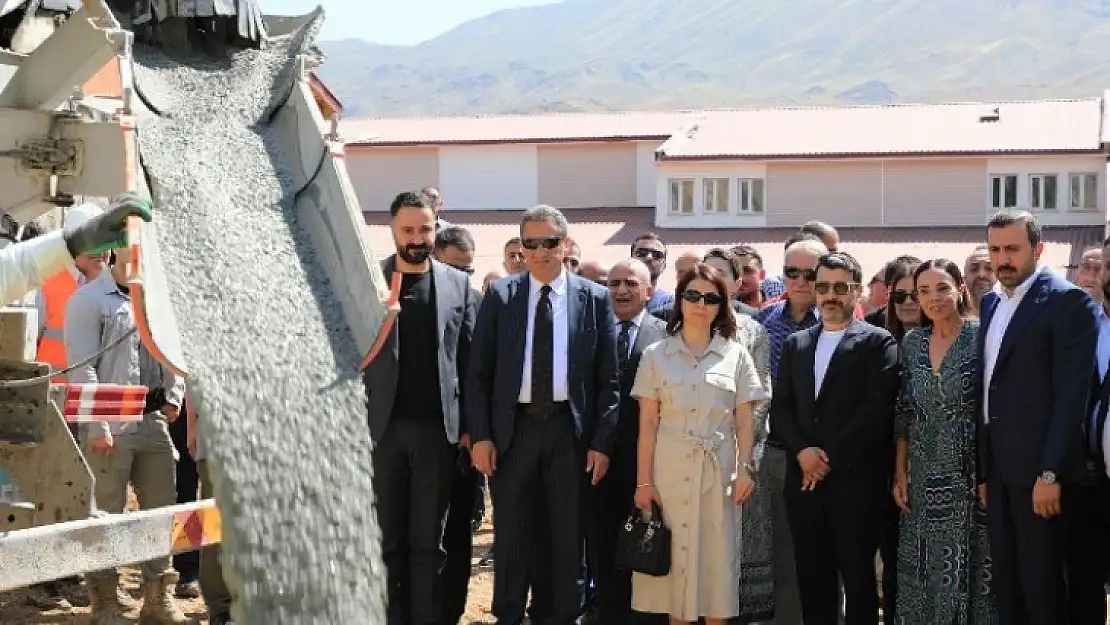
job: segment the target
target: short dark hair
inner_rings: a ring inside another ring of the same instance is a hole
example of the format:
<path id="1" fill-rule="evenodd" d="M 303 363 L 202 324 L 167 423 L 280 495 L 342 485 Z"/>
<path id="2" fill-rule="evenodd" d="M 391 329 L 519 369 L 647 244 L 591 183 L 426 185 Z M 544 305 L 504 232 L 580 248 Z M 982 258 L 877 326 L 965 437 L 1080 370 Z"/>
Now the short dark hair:
<path id="1" fill-rule="evenodd" d="M 459 226 L 449 226 L 442 229 L 437 233 L 435 243 L 435 249 L 442 250 L 448 247 L 454 247 L 464 252 L 471 252 L 475 251 L 475 243 L 471 234 L 466 228 Z"/>
<path id="2" fill-rule="evenodd" d="M 390 206 L 390 216 L 395 217 L 398 213 L 400 209 L 408 207 L 409 208 L 428 209 L 435 213 L 437 209 L 427 201 L 429 200 L 423 194 L 412 191 L 408 191 L 397 194 Z"/>
<path id="3" fill-rule="evenodd" d="M 715 331 L 723 338 L 731 340 L 737 336 L 737 325 L 726 284 L 719 271 L 707 264 L 699 262 L 680 276 L 675 293 L 675 303 L 667 323 L 668 334 L 675 335 L 681 330 L 683 323 L 682 302 L 681 295 L 694 279 L 701 279 L 712 283 L 722 300 L 715 318 L 711 325 L 711 332 Z"/>
<path id="4" fill-rule="evenodd" d="M 504 245 L 503 249 L 508 247 L 512 245 L 522 245 L 522 241 L 521 237 L 515 236 L 507 240 Z"/>
<path id="5" fill-rule="evenodd" d="M 1042 238 L 1042 229 L 1041 225 L 1034 214 L 1028 211 L 1020 210 L 1005 210 L 995 213 L 988 222 L 988 230 L 994 228 L 1004 228 L 1019 223 L 1024 223 L 1028 240 L 1031 246 L 1035 246 L 1041 242 Z"/>
<path id="6" fill-rule="evenodd" d="M 664 247 L 664 254 L 667 250 L 667 247 L 665 243 L 658 234 L 651 232 L 647 232 L 636 237 L 630 247 L 630 252 L 633 256 L 637 248 L 637 244 L 642 241 L 648 240 L 657 242 Z"/>
<path id="7" fill-rule="evenodd" d="M 819 257 L 817 263 L 815 270 L 818 270 L 823 267 L 827 269 L 836 270 L 844 270 L 850 273 L 854 282 L 861 283 L 863 278 L 862 270 L 858 262 L 854 257 L 847 253 L 838 251 L 839 252 L 830 252 Z"/>
<path id="8" fill-rule="evenodd" d="M 727 262 L 732 274 L 732 281 L 739 280 L 743 270 L 738 258 L 729 251 L 722 248 L 714 248 L 705 253 L 702 259 L 702 263 L 707 263 L 712 258 L 718 258 Z"/>
<path id="9" fill-rule="evenodd" d="M 764 262 L 760 253 L 753 246 L 741 244 L 731 248 L 731 253 L 738 258 L 746 256 L 751 258 L 756 261 L 756 263 L 760 269 L 764 269 Z"/>
<path id="10" fill-rule="evenodd" d="M 819 236 L 810 232 L 802 231 L 798 231 L 789 237 L 784 244 L 784 249 L 788 248 L 792 245 L 799 242 L 808 240 L 817 242 L 824 246 L 824 240 Z"/>

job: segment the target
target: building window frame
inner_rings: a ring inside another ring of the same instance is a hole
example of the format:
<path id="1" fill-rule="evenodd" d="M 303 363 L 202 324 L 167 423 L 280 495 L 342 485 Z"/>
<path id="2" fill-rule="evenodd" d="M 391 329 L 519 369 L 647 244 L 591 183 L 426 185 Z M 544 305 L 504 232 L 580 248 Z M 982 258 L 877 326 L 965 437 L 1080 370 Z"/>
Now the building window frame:
<path id="1" fill-rule="evenodd" d="M 1018 193 L 1019 175 L 1015 173 L 999 173 L 990 175 L 989 204 L 994 210 L 1016 209 L 1018 205 Z"/>
<path id="2" fill-rule="evenodd" d="M 737 200 L 738 212 L 742 215 L 765 215 L 766 197 L 766 184 L 764 178 L 753 177 L 737 178 Z"/>
<path id="3" fill-rule="evenodd" d="M 696 196 L 695 177 L 683 177 L 681 178 L 668 178 L 667 182 L 668 188 L 668 203 L 667 210 L 669 215 L 678 216 L 688 216 L 694 214 Z M 685 189 L 688 185 L 688 196 Z"/>
<path id="4" fill-rule="evenodd" d="M 703 213 L 712 215 L 723 214 L 729 214 L 732 200 L 731 179 L 726 177 L 702 177 L 701 181 L 702 193 L 702 207 Z"/>
<path id="5" fill-rule="evenodd" d="M 1077 212 L 1095 212 L 1099 206 L 1099 187 L 1100 177 L 1097 172 L 1081 171 L 1079 172 L 1070 172 L 1068 177 L 1069 181 L 1068 191 L 1069 201 L 1068 206 L 1070 211 Z M 1088 189 L 1088 181 L 1093 181 Z"/>
<path id="6" fill-rule="evenodd" d="M 1029 197 L 1029 207 L 1036 212 L 1047 212 L 1056 213 L 1060 208 L 1059 195 L 1060 197 L 1059 175 L 1054 173 L 1034 173 L 1028 175 Z"/>

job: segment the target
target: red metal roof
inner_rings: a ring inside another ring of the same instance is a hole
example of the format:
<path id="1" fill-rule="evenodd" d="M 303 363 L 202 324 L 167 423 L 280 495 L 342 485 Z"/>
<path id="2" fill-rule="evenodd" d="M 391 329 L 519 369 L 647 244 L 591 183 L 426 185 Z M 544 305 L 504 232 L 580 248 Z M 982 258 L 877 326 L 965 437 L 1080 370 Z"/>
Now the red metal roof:
<path id="1" fill-rule="evenodd" d="M 582 247 L 585 258 L 612 264 L 628 257 L 631 243 L 642 233 L 654 231 L 667 243 L 671 259 L 688 250 L 701 254 L 714 247 L 728 247 L 741 243 L 752 245 L 762 254 L 768 275 L 780 275 L 783 262 L 783 242 L 796 230 L 791 228 L 729 229 L 660 229 L 653 226 L 653 209 L 637 208 L 605 208 L 601 209 L 565 209 L 564 213 L 570 222 L 570 235 Z M 841 249 L 855 255 L 867 275 L 877 272 L 886 261 L 902 254 L 912 254 L 924 259 L 946 257 L 961 263 L 975 246 L 985 242 L 985 226 L 978 227 L 840 228 Z M 485 273 L 501 268 L 503 243 L 518 234 L 520 213 L 516 211 L 447 211 L 443 217 L 453 224 L 466 227 L 474 237 L 477 248 L 474 282 L 477 287 Z M 1046 227 L 1044 231 L 1045 248 L 1041 262 L 1065 276 L 1066 266 L 1077 263 L 1084 249 L 1102 242 L 1102 226 Z M 377 254 L 383 256 L 393 252 L 387 212 L 366 213 L 368 240 Z M 674 288 L 674 272 L 666 271 L 659 284 L 666 288 Z"/>
<path id="2" fill-rule="evenodd" d="M 657 140 L 661 142 L 682 128 L 684 121 L 694 118 L 695 112 L 615 112 L 611 113 L 576 113 L 533 115 L 487 115 L 459 117 L 366 118 L 345 120 L 340 129 L 349 146 L 391 146 L 414 145 L 516 143 L 634 140 Z"/>
<path id="3" fill-rule="evenodd" d="M 1101 152 L 1102 98 L 1085 99 L 1014 102 L 888 105 L 829 108 L 791 108 L 705 111 L 688 132 L 673 136 L 659 148 L 661 160 L 761 159 L 885 155 L 942 155 Z"/>

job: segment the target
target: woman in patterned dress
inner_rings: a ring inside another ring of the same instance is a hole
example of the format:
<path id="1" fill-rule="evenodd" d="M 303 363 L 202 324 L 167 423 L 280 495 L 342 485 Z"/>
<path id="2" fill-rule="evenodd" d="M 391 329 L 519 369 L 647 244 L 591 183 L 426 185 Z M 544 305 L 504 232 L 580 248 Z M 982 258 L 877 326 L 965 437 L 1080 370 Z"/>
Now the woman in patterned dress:
<path id="1" fill-rule="evenodd" d="M 899 539 L 897 616 L 895 622 L 904 625 L 998 625 L 999 618 L 990 587 L 991 578 L 985 513 L 977 490 L 975 421 L 982 411 L 975 389 L 980 370 L 976 339 L 978 322 L 965 319 L 966 290 L 958 265 L 946 259 L 926 261 L 914 271 L 914 292 L 923 314 L 921 327 L 908 333 L 903 342 L 903 379 L 895 425 L 897 448 L 893 497 L 903 513 Z"/>
<path id="2" fill-rule="evenodd" d="M 640 401 L 636 506 L 647 511 L 657 502 L 672 533 L 671 566 L 668 575 L 657 577 L 634 573 L 632 607 L 637 612 L 668 614 L 671 625 L 694 622 L 703 616 L 707 625 L 720 625 L 739 614 L 738 580 L 740 576 L 740 505 L 749 498 L 754 488 L 751 454 L 754 439 L 753 404 L 768 398 L 746 348 L 736 341 L 736 320 L 729 307 L 728 292 L 719 272 L 700 262 L 681 277 L 677 291 L 680 300 L 668 324 L 669 338 L 649 346 L 643 353 L 631 394 Z"/>

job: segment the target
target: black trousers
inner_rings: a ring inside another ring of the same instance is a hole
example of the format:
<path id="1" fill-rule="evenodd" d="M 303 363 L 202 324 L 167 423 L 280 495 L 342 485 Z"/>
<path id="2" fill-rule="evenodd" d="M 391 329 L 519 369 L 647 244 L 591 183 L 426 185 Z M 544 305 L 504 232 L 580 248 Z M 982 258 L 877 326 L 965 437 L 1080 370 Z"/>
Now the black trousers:
<path id="1" fill-rule="evenodd" d="M 1084 483 L 1077 487 L 1067 533 L 1068 548 L 1067 559 L 1067 574 L 1071 625 L 1105 625 L 1107 616 L 1105 582 L 1110 570 L 1110 482 L 1101 466 L 1101 460 L 1096 467 L 1091 468 Z"/>
<path id="2" fill-rule="evenodd" d="M 443 545 L 444 530 L 457 458 L 456 447 L 447 441 L 442 422 L 438 418 L 395 417 L 373 449 L 374 485 L 379 523 L 382 534 L 382 555 L 387 573 L 387 625 L 440 625 L 443 598 L 442 573 L 445 560 Z"/>
<path id="3" fill-rule="evenodd" d="M 1032 486 L 1015 486 L 993 478 L 988 484 L 988 530 L 992 563 L 993 585 L 997 596 L 1001 623 L 1008 625 L 1069 625 L 1068 595 L 1065 574 L 1067 544 L 1065 534 L 1071 509 L 1072 485 L 1063 485 L 1061 500 L 1062 514 L 1049 520 L 1033 514 Z"/>
<path id="4" fill-rule="evenodd" d="M 878 625 L 878 600 L 874 561 L 878 545 L 878 529 L 880 521 L 879 485 L 862 479 L 859 484 L 838 483 L 834 487 L 836 492 L 821 492 L 829 485 L 819 485 L 815 491 L 801 492 L 798 471 L 792 470 L 787 476 L 784 498 L 795 551 L 795 559 L 803 618 L 806 625 L 837 625 L 839 620 L 840 586 L 842 581 L 846 602 L 844 625 Z"/>
<path id="5" fill-rule="evenodd" d="M 465 610 L 471 571 L 471 560 L 473 543 L 472 522 L 474 514 L 476 492 L 480 497 L 479 474 L 470 465 L 469 456 L 465 450 L 459 450 L 452 485 L 450 504 L 445 527 L 443 542 L 446 553 L 446 560 L 443 570 L 443 603 L 441 623 L 445 625 L 458 624 Z"/>
<path id="6" fill-rule="evenodd" d="M 899 529 L 901 512 L 895 503 L 892 496 L 880 497 L 880 524 L 879 533 L 880 537 L 879 552 L 883 564 L 882 585 L 882 597 L 883 619 L 884 623 L 896 623 L 897 574 Z"/>
<path id="7" fill-rule="evenodd" d="M 569 625 L 577 619 L 581 604 L 578 579 L 580 574 L 582 553 L 582 529 L 580 519 L 580 499 L 584 485 L 584 452 L 579 446 L 569 408 L 562 403 L 554 412 L 544 415 L 532 415 L 519 410 L 511 447 L 498 458 L 498 467 L 491 484 L 492 489 L 495 539 L 493 612 L 500 625 L 518 625 L 523 621 L 529 584 L 535 579 L 538 566 L 542 566 L 547 577 L 542 584 L 537 579 L 537 591 L 542 589 L 548 593 L 549 602 L 536 597 L 536 607 L 552 610 L 546 621 L 554 625 Z M 537 556 L 537 527 L 545 528 L 548 546 L 544 563 Z M 537 513 L 541 500 L 546 514 L 542 519 Z"/>
<path id="8" fill-rule="evenodd" d="M 198 501 L 199 478 L 196 464 L 188 451 L 187 438 L 187 430 L 184 407 L 182 407 L 179 418 L 168 425 L 171 437 L 179 456 L 176 465 L 176 477 L 177 503 L 185 503 Z M 200 563 L 200 551 L 191 551 L 173 556 L 173 567 L 179 573 L 181 584 L 197 581 L 199 577 Z"/>

